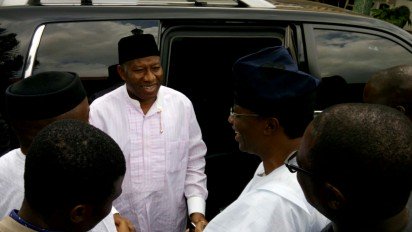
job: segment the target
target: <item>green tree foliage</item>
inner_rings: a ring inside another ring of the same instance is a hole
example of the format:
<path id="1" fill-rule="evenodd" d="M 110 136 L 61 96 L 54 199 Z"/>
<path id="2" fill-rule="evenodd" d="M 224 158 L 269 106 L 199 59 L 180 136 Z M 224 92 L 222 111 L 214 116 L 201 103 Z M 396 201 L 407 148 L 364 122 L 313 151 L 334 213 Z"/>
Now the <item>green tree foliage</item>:
<path id="1" fill-rule="evenodd" d="M 379 19 L 383 20 L 398 26 L 402 28 L 407 24 L 405 23 L 411 24 L 410 15 L 410 11 L 408 7 L 406 6 L 398 6 L 400 7 L 388 8 L 390 7 L 385 7 L 381 9 L 372 9 L 372 16 Z"/>
<path id="2" fill-rule="evenodd" d="M 353 11 L 356 12 L 366 15 L 369 15 L 370 13 L 371 8 L 373 4 L 373 1 L 371 0 L 354 0 L 354 2 Z"/>

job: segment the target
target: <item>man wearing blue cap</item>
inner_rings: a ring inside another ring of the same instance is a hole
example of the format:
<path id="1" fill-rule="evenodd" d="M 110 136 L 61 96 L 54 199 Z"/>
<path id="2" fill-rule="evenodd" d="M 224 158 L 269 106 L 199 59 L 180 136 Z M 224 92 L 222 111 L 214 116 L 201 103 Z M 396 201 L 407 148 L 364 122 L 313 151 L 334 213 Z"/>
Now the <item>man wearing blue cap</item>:
<path id="1" fill-rule="evenodd" d="M 12 127 L 18 138 L 21 147 L 8 152 L 0 158 L 0 219 L 7 215 L 14 209 L 19 209 L 24 197 L 24 180 L 23 178 L 26 155 L 32 143 L 35 136 L 45 127 L 53 122 L 64 119 L 73 119 L 81 121 L 88 122 L 89 110 L 89 106 L 86 93 L 80 79 L 77 74 L 66 72 L 43 72 L 24 79 L 9 86 L 6 90 L 5 96 L 6 110 L 6 115 Z M 102 220 L 92 231 L 101 232 L 112 232 L 116 230 L 113 214 L 118 212 L 113 208 L 112 213 Z M 122 225 L 127 222 L 116 215 L 116 220 Z"/>
<path id="2" fill-rule="evenodd" d="M 298 149 L 304 130 L 313 118 L 314 102 L 314 92 L 319 82 L 317 78 L 299 71 L 294 61 L 284 47 L 279 46 L 264 49 L 258 52 L 241 58 L 234 63 L 233 70 L 235 81 L 235 87 L 234 104 L 228 120 L 235 132 L 235 139 L 238 143 L 241 151 L 257 155 L 261 158 L 262 162 L 258 167 L 252 179 L 245 188 L 239 197 L 206 225 L 206 232 L 226 232 L 230 231 L 255 232 L 277 231 L 282 232 L 298 232 L 320 231 L 327 223 L 327 219 L 318 212 L 306 201 L 295 175 L 290 173 L 284 164 L 285 160 Z"/>
<path id="3" fill-rule="evenodd" d="M 117 71 L 126 84 L 95 100 L 90 107 L 90 122 L 110 135 L 120 146 L 126 158 L 127 170 L 123 184 L 123 194 L 113 203 L 121 214 L 131 220 L 140 232 L 181 232 L 186 229 L 188 213 L 191 221 L 198 227 L 202 227 L 207 223 L 205 219 L 205 201 L 207 196 L 205 168 L 205 159 L 206 149 L 191 101 L 181 93 L 177 91 L 162 85 L 163 79 L 163 71 L 160 61 L 159 51 L 153 35 L 148 34 L 142 34 L 123 37 L 118 44 L 119 63 Z"/>

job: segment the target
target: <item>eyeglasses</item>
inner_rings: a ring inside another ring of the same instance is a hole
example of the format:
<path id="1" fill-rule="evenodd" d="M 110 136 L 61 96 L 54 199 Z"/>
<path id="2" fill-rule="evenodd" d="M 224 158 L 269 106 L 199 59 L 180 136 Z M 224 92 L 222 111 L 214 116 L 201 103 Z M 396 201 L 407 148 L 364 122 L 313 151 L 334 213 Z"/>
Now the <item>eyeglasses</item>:
<path id="1" fill-rule="evenodd" d="M 295 173 L 295 172 L 299 171 L 311 176 L 315 176 L 315 174 L 311 172 L 301 168 L 297 163 L 296 157 L 298 153 L 298 151 L 296 151 L 290 155 L 285 162 L 285 166 L 288 168 L 291 173 Z"/>
<path id="2" fill-rule="evenodd" d="M 238 117 L 259 117 L 259 115 L 257 114 L 243 114 L 235 113 L 233 109 L 233 107 L 231 107 L 230 110 L 230 116 L 233 117 L 237 118 Z"/>

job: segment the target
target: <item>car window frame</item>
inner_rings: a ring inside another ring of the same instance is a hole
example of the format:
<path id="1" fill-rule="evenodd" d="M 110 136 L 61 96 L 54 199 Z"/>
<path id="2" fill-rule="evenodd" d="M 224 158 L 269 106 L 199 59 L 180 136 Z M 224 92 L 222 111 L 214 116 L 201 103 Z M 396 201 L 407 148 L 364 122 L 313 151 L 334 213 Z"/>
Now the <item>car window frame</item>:
<path id="1" fill-rule="evenodd" d="M 307 58 L 309 72 L 317 77 L 321 77 L 320 73 L 320 69 L 318 61 L 316 44 L 315 37 L 315 30 L 319 29 L 324 30 L 345 31 L 357 33 L 367 34 L 387 39 L 403 47 L 407 50 L 412 53 L 412 46 L 407 43 L 404 39 L 393 33 L 388 31 L 380 31 L 376 29 L 371 28 L 367 28 L 352 26 L 347 26 L 326 24 L 308 23 L 303 25 L 304 38 L 306 47 L 306 54 L 311 54 L 311 58 Z"/>
<path id="2" fill-rule="evenodd" d="M 188 24 L 186 25 L 179 23 L 179 26 L 170 26 L 166 28 L 161 28 L 162 32 L 158 34 L 162 37 L 159 39 L 161 55 L 161 62 L 164 68 L 164 84 L 167 86 L 169 75 L 169 64 L 171 46 L 173 39 L 177 37 L 195 37 L 208 36 L 219 37 L 217 36 L 226 37 L 245 37 L 246 35 L 252 37 L 271 37 L 271 35 L 278 34 L 277 32 L 270 34 L 270 32 L 265 30 L 271 29 L 272 31 L 279 30 L 283 30 L 284 32 L 283 36 L 286 38 L 286 29 L 287 25 L 283 24 L 281 25 L 252 25 L 238 26 L 234 28 L 229 24 L 222 23 L 218 25 L 214 24 L 206 25 L 192 25 Z M 226 31 L 223 29 L 230 29 L 233 31 Z M 285 40 L 281 42 L 285 45 Z M 296 53 L 295 57 L 298 55 Z M 295 51 L 296 49 L 292 50 Z"/>

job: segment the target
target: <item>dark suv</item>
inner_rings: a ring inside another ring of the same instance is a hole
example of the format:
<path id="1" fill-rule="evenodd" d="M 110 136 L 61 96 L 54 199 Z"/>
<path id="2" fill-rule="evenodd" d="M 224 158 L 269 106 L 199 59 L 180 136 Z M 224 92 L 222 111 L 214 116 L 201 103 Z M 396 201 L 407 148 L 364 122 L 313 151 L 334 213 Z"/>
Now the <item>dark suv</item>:
<path id="1" fill-rule="evenodd" d="M 256 157 L 240 153 L 234 140 L 234 134 L 227 121 L 229 110 L 233 103 L 231 65 L 240 57 L 268 46 L 285 45 L 298 64 L 300 70 L 310 73 L 324 80 L 318 92 L 317 107 L 319 111 L 330 105 L 342 102 L 361 102 L 364 82 L 377 70 L 401 64 L 412 64 L 412 35 L 397 27 L 377 19 L 354 14 L 343 9 L 304 0 L 237 0 L 158 0 L 138 1 L 138 5 L 107 5 L 102 1 L 79 1 L 85 6 L 61 5 L 45 5 L 41 2 L 30 6 L 0 7 L 0 84 L 2 94 L 9 84 L 35 73 L 50 70 L 72 71 L 78 73 L 83 81 L 91 101 L 104 91 L 122 83 L 113 68 L 117 62 L 117 43 L 120 38 L 133 33 L 152 33 L 157 39 L 165 72 L 165 84 L 184 93 L 192 100 L 208 149 L 206 170 L 209 190 L 207 217 L 211 218 L 223 207 L 235 199 L 253 174 L 258 162 Z M 12 138 L 6 148 L 18 146 Z M 0 110 L 3 114 L 4 106 L 1 100 Z M 8 136 L 2 135 L 3 141 Z"/>

